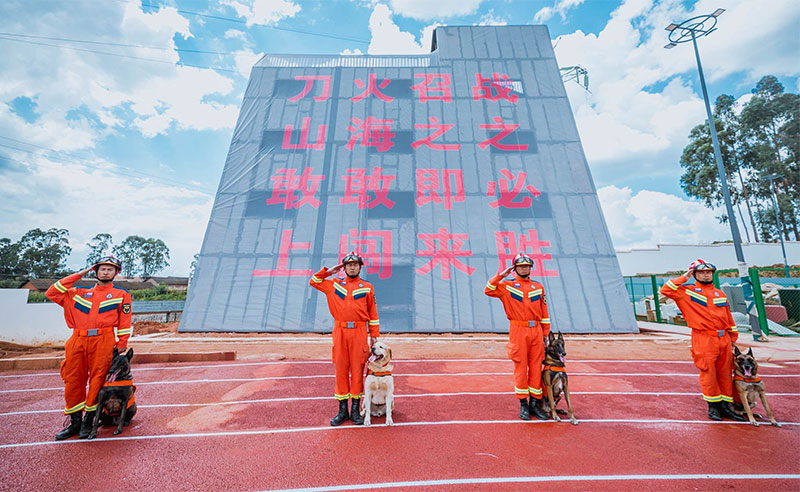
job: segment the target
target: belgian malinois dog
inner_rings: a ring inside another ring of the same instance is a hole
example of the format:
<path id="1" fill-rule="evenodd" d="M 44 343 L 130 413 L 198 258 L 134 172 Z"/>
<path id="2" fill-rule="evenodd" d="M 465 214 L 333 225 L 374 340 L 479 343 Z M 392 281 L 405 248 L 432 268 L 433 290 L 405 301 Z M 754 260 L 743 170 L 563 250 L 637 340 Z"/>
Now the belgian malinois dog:
<path id="1" fill-rule="evenodd" d="M 98 397 L 98 404 L 92 430 L 87 439 L 92 439 L 96 436 L 99 425 L 117 425 L 114 435 L 120 434 L 124 426 L 128 426 L 137 409 L 134 396 L 135 388 L 132 383 L 131 366 L 130 362 L 133 356 L 133 348 L 129 349 L 126 354 L 122 354 L 114 347 L 112 363 L 107 375 L 106 382 L 99 392 Z"/>
<path id="2" fill-rule="evenodd" d="M 745 354 L 741 352 L 738 347 L 734 346 L 734 387 L 737 392 L 742 403 L 735 403 L 732 410 L 736 413 L 740 415 L 746 414 L 751 424 L 755 426 L 759 425 L 751 409 L 756 405 L 759 396 L 766 412 L 772 426 L 782 427 L 775 419 L 767 400 L 764 384 L 761 379 L 757 374 L 758 370 L 758 365 L 753 355 L 751 347 Z"/>
<path id="3" fill-rule="evenodd" d="M 549 410 L 554 421 L 560 421 L 558 413 L 564 414 L 563 410 L 557 410 L 556 406 L 560 402 L 562 391 L 566 400 L 570 422 L 574 425 L 579 424 L 574 416 L 568 388 L 568 379 L 565 367 L 565 360 L 566 354 L 563 335 L 560 331 L 557 338 L 551 331 L 548 336 L 548 342 L 545 352 L 545 356 L 544 365 L 542 373 L 543 380 L 547 393 L 547 398 L 549 405 Z M 545 407 L 544 411 L 549 411 Z"/>

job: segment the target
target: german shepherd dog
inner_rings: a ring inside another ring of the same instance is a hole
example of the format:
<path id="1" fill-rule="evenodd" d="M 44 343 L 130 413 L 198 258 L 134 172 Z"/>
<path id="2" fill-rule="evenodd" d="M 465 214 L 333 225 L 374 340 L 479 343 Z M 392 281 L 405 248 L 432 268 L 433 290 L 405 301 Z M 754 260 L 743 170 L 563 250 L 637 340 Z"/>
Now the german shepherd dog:
<path id="1" fill-rule="evenodd" d="M 758 365 L 753 355 L 751 347 L 745 354 L 741 352 L 738 347 L 734 346 L 734 386 L 742 403 L 735 403 L 732 409 L 735 413 L 742 415 L 746 414 L 751 424 L 755 426 L 759 425 L 751 409 L 756 406 L 758 396 L 760 398 L 769 418 L 771 425 L 778 427 L 782 427 L 775 419 L 767 400 L 764 384 L 758 376 Z"/>
<path id="2" fill-rule="evenodd" d="M 568 389 L 568 379 L 565 367 L 565 358 L 566 354 L 563 335 L 560 331 L 557 338 L 551 331 L 548 336 L 548 342 L 545 352 L 545 357 L 542 375 L 543 381 L 546 389 L 549 408 L 544 408 L 545 412 L 550 411 L 552 417 L 554 421 L 561 421 L 557 414 L 565 414 L 564 410 L 557 410 L 556 406 L 560 402 L 562 391 L 566 400 L 570 422 L 576 426 L 578 422 L 574 416 Z"/>
<path id="3" fill-rule="evenodd" d="M 111 366 L 107 375 L 106 382 L 99 392 L 98 397 L 98 407 L 91 432 L 87 439 L 92 439 L 96 436 L 98 428 L 101 423 L 105 426 L 117 425 L 114 435 L 120 434 L 124 426 L 129 426 L 131 419 L 135 416 L 137 409 L 134 396 L 135 388 L 132 383 L 131 366 L 130 362 L 133 356 L 133 348 L 129 349 L 125 354 L 121 354 L 115 346 Z"/>

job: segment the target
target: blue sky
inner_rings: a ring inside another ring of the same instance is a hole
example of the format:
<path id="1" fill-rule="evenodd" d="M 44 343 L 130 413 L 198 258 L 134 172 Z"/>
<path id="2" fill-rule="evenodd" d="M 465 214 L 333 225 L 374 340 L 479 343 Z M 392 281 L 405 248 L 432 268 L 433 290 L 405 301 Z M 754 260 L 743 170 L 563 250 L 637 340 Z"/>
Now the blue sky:
<path id="1" fill-rule="evenodd" d="M 778 77 L 788 91 L 797 92 L 800 69 L 800 1 L 672 0 L 527 0 L 223 0 L 216 2 L 168 0 L 49 1 L 6 0 L 0 4 L 0 128 L 1 236 L 16 240 L 30 228 L 68 227 L 73 250 L 70 267 L 82 266 L 87 241 L 97 233 L 108 232 L 119 242 L 131 233 L 164 239 L 173 253 L 169 274 L 186 274 L 193 253 L 198 253 L 251 66 L 264 53 L 359 54 L 420 53 L 429 51 L 432 30 L 438 25 L 517 24 L 548 24 L 560 66 L 581 65 L 589 69 L 591 95 L 573 83 L 566 86 L 614 243 L 617 248 L 653 247 L 660 243 L 705 243 L 729 237 L 729 230 L 715 221 L 715 213 L 685 196 L 679 186 L 679 157 L 690 129 L 705 118 L 691 46 L 685 44 L 667 52 L 664 25 L 725 7 L 717 31 L 700 42 L 711 97 L 727 92 L 744 102 L 758 78 L 769 73 Z"/>

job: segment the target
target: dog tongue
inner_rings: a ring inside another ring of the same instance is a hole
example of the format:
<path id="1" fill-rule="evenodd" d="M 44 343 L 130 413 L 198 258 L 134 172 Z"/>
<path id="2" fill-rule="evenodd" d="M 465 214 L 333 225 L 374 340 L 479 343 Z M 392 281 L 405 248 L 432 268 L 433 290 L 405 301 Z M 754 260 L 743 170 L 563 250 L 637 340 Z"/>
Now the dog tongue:
<path id="1" fill-rule="evenodd" d="M 377 360 L 377 356 L 375 355 L 371 355 L 368 360 L 368 362 L 375 362 L 373 361 Z"/>
<path id="2" fill-rule="evenodd" d="M 745 376 L 747 377 L 751 377 L 752 375 L 752 371 L 748 369 L 748 370 L 743 371 L 745 372 Z"/>
<path id="3" fill-rule="evenodd" d="M 108 381 L 109 383 L 113 383 L 116 379 L 118 373 L 115 372 L 110 375 L 109 374 Z"/>
<path id="4" fill-rule="evenodd" d="M 560 355 L 559 358 L 562 363 L 565 364 L 565 357 Z"/>

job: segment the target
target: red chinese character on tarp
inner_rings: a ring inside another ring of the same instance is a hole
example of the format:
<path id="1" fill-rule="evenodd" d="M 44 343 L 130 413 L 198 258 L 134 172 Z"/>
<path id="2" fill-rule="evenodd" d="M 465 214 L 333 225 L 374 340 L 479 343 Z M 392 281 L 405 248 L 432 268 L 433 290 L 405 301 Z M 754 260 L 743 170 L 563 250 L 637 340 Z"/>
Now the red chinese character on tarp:
<path id="1" fill-rule="evenodd" d="M 508 151 L 527 151 L 529 144 L 507 145 L 499 142 L 519 127 L 519 124 L 504 124 L 501 117 L 492 118 L 496 124 L 479 125 L 480 128 L 501 130 L 498 134 L 478 144 L 479 148 L 484 149 L 488 146 L 491 145 L 501 150 Z"/>
<path id="2" fill-rule="evenodd" d="M 523 187 L 534 197 L 540 196 L 541 192 L 531 185 L 525 185 L 527 173 L 522 171 L 515 177 L 513 173 L 507 169 L 503 169 L 499 172 L 504 178 L 499 179 L 500 198 L 488 204 L 494 208 L 502 206 L 508 208 L 529 208 L 532 204 L 532 198 L 528 196 L 523 197 L 520 201 L 514 201 L 521 193 Z M 489 181 L 487 189 L 487 196 L 495 197 L 497 185 L 496 181 Z M 512 181 L 514 184 L 513 189 L 508 187 Z"/>
<path id="3" fill-rule="evenodd" d="M 372 175 L 366 175 L 366 169 L 346 169 L 346 173 L 352 173 L 352 175 L 346 175 L 341 178 L 345 181 L 345 196 L 340 200 L 340 204 L 357 203 L 359 209 L 367 208 L 371 209 L 381 204 L 390 209 L 395 205 L 394 201 L 388 199 L 388 194 L 391 181 L 395 180 L 397 176 L 391 175 L 382 175 L 383 168 L 377 166 L 373 171 Z M 371 201 L 368 192 L 374 193 L 374 197 Z"/>
<path id="4" fill-rule="evenodd" d="M 491 101 L 496 101 L 500 99 L 505 99 L 515 104 L 518 100 L 518 95 L 511 94 L 512 88 L 509 78 L 506 74 L 500 74 L 494 72 L 491 79 L 483 77 L 481 73 L 476 73 L 476 85 L 472 87 L 473 96 L 473 100 L 487 99 Z"/>
<path id="5" fill-rule="evenodd" d="M 367 117 L 363 122 L 358 118 L 353 117 L 350 121 L 358 126 L 349 125 L 347 128 L 353 134 L 346 145 L 346 148 L 352 151 L 356 143 L 360 139 L 359 145 L 363 147 L 376 147 L 377 152 L 383 152 L 388 151 L 394 144 L 391 139 L 396 136 L 391 130 L 391 125 L 394 121 L 390 119 L 384 120 L 376 119 L 372 117 Z"/>
<path id="6" fill-rule="evenodd" d="M 314 101 L 325 101 L 330 97 L 331 87 L 331 75 L 300 75 L 295 76 L 295 80 L 305 80 L 305 84 L 303 90 L 298 94 L 288 99 L 291 102 L 295 102 L 303 98 L 310 93 L 314 85 L 314 81 L 319 80 L 323 81 L 322 94 L 313 98 Z"/>
<path id="7" fill-rule="evenodd" d="M 439 228 L 439 232 L 432 234 L 418 234 L 418 238 L 424 242 L 428 250 L 417 250 L 417 256 L 428 256 L 432 259 L 425 265 L 415 271 L 421 275 L 428 274 L 436 265 L 441 265 L 441 278 L 445 280 L 450 280 L 450 269 L 451 265 L 461 271 L 470 275 L 475 271 L 475 268 L 470 267 L 459 261 L 457 257 L 461 257 L 472 256 L 472 250 L 460 250 L 464 243 L 468 238 L 468 234 L 449 234 L 446 228 Z M 453 243 L 451 248 L 450 242 Z"/>
<path id="8" fill-rule="evenodd" d="M 351 98 L 351 102 L 358 102 L 364 99 L 370 95 L 374 95 L 385 102 L 391 102 L 395 98 L 384 94 L 379 89 L 385 89 L 392 80 L 384 78 L 380 85 L 377 85 L 376 74 L 370 72 L 368 82 L 366 85 L 361 79 L 355 79 L 354 82 L 357 87 L 361 89 L 367 88 L 362 93 Z"/>
<path id="9" fill-rule="evenodd" d="M 416 124 L 414 128 L 423 129 L 437 129 L 434 133 L 424 138 L 411 143 L 412 148 L 415 150 L 422 145 L 426 145 L 435 150 L 443 150 L 447 151 L 460 149 L 461 144 L 441 144 L 433 143 L 433 140 L 441 136 L 455 126 L 454 124 L 439 124 L 438 117 L 430 117 L 429 120 L 431 124 L 426 125 L 422 124 Z"/>
<path id="10" fill-rule="evenodd" d="M 533 259 L 534 263 L 531 269 L 530 276 L 549 277 L 559 277 L 557 270 L 546 270 L 542 261 L 551 260 L 553 256 L 541 252 L 541 248 L 550 246 L 550 241 L 539 241 L 537 230 L 529 229 L 528 235 L 520 234 L 518 246 L 514 231 L 495 231 L 495 236 L 498 254 L 499 266 L 499 271 L 504 270 L 518 253 L 525 253 Z"/>
<path id="11" fill-rule="evenodd" d="M 443 101 L 449 103 L 452 101 L 451 86 L 451 78 L 449 73 L 437 73 L 435 74 L 415 74 L 415 78 L 424 78 L 418 84 L 412 85 L 410 89 L 418 91 L 419 102 L 434 101 Z M 435 85 L 432 84 L 436 81 Z"/>
<path id="12" fill-rule="evenodd" d="M 296 243 L 291 242 L 293 230 L 288 228 L 282 232 L 279 252 L 277 264 L 277 268 L 273 270 L 253 270 L 253 276 L 280 276 L 284 277 L 291 276 L 297 276 L 304 277 L 312 274 L 314 270 L 290 270 L 288 267 L 289 250 L 298 250 L 296 249 L 306 250 L 310 249 L 310 242 Z"/>
<path id="13" fill-rule="evenodd" d="M 312 167 L 305 167 L 301 176 L 295 175 L 296 169 L 277 169 L 278 176 L 272 176 L 271 179 L 273 181 L 272 196 L 265 201 L 267 205 L 282 203 L 285 209 L 293 208 L 297 209 L 306 204 L 310 205 L 314 208 L 318 208 L 321 202 L 313 197 L 318 189 L 321 181 L 325 179 L 325 175 L 311 175 Z M 297 190 L 301 193 L 302 197 L 296 195 Z"/>
<path id="14" fill-rule="evenodd" d="M 293 125 L 286 125 L 285 127 L 282 145 L 282 149 L 304 149 L 323 150 L 326 143 L 324 143 L 327 125 L 319 125 L 317 133 L 317 142 L 312 144 L 308 142 L 310 127 L 310 118 L 306 116 L 303 120 L 300 133 L 299 141 L 296 145 L 291 143 L 293 130 Z"/>
<path id="15" fill-rule="evenodd" d="M 419 206 L 432 202 L 440 204 L 444 201 L 438 192 L 443 189 L 445 208 L 447 210 L 451 210 L 453 202 L 465 202 L 465 195 L 462 170 L 446 169 L 441 170 L 441 178 L 439 169 L 416 169 L 416 185 L 417 189 L 416 204 Z"/>
<path id="16" fill-rule="evenodd" d="M 378 277 L 382 279 L 390 278 L 392 273 L 392 232 L 389 230 L 371 230 L 358 232 L 355 228 L 349 231 L 349 236 L 344 234 L 340 236 L 340 257 L 344 257 L 345 254 L 350 251 L 355 251 L 363 258 L 365 265 L 366 273 L 371 274 L 378 273 Z"/>

